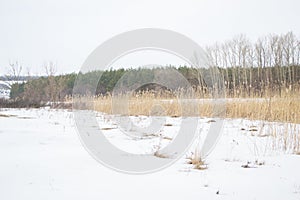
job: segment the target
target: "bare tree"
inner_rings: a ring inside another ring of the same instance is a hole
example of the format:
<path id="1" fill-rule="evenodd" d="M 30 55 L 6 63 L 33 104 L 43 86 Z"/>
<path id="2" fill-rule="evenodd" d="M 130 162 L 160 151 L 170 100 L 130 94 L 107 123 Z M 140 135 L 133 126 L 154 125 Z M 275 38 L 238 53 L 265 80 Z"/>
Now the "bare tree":
<path id="1" fill-rule="evenodd" d="M 52 62 L 51 61 L 47 63 L 44 63 L 44 66 L 45 72 L 47 76 L 48 83 L 46 88 L 45 88 L 47 99 L 51 101 L 52 102 L 56 102 L 58 99 L 58 86 L 55 79 L 56 67 L 56 65 Z"/>
<path id="2" fill-rule="evenodd" d="M 53 76 L 55 75 L 57 70 L 56 65 L 54 62 L 50 61 L 51 62 L 44 63 L 44 67 L 46 75 L 49 76 Z"/>
<path id="3" fill-rule="evenodd" d="M 8 75 L 7 77 L 12 80 L 20 80 L 20 76 L 23 68 L 21 64 L 17 61 L 12 62 L 11 60 L 9 63 Z"/>

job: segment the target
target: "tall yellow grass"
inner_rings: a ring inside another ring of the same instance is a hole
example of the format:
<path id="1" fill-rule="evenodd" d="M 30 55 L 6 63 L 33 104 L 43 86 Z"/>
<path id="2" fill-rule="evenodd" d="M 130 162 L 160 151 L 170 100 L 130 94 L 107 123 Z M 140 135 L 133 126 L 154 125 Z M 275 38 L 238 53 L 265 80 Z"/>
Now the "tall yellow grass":
<path id="1" fill-rule="evenodd" d="M 191 101 L 198 106 L 197 116 L 204 117 L 213 117 L 214 115 L 213 111 L 216 106 L 225 107 L 225 114 L 220 117 L 233 118 L 243 118 L 253 120 L 258 120 L 273 121 L 295 123 L 300 124 L 300 97 L 293 95 L 282 97 L 251 98 L 234 98 L 222 99 L 220 106 L 215 99 L 191 99 L 187 100 L 179 98 L 173 96 L 159 95 L 149 91 L 129 96 L 119 96 L 115 98 L 110 95 L 100 96 L 89 99 L 94 106 L 93 109 L 97 111 L 112 114 L 125 114 L 123 113 L 118 113 L 118 110 L 124 110 L 117 107 L 119 106 L 124 107 L 128 107 L 128 111 L 127 114 L 132 115 L 155 115 L 178 116 L 182 116 L 182 102 L 186 101 L 187 105 Z M 191 115 L 195 115 L 195 112 L 191 112 Z"/>

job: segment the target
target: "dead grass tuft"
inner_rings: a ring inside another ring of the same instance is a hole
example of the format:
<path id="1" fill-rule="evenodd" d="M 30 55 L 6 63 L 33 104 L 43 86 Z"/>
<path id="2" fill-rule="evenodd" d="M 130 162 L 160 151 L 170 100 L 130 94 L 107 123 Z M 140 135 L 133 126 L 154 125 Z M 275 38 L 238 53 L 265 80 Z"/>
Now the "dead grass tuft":
<path id="1" fill-rule="evenodd" d="M 187 158 L 190 160 L 186 163 L 193 165 L 194 167 L 194 169 L 203 170 L 207 169 L 208 168 L 206 163 L 201 158 L 197 158 L 193 157 L 194 158 Z"/>
<path id="2" fill-rule="evenodd" d="M 166 136 L 165 136 L 161 139 L 169 140 L 173 140 L 174 139 Z"/>
<path id="3" fill-rule="evenodd" d="M 207 123 L 212 123 L 217 121 L 214 120 L 211 120 L 207 121 Z"/>
<path id="4" fill-rule="evenodd" d="M 15 117 L 15 115 L 1 114 L 0 112 L 0 117 Z"/>
<path id="5" fill-rule="evenodd" d="M 251 128 L 247 131 L 254 132 L 258 131 L 259 130 L 255 128 Z"/>
<path id="6" fill-rule="evenodd" d="M 154 156 L 158 157 L 159 158 L 169 158 L 169 156 L 158 152 L 157 150 L 154 154 Z"/>
<path id="7" fill-rule="evenodd" d="M 263 161 L 254 160 L 256 161 L 252 162 L 249 161 L 245 164 L 240 167 L 244 168 L 257 168 L 259 166 L 265 165 L 265 162 Z"/>
<path id="8" fill-rule="evenodd" d="M 101 128 L 101 130 L 111 130 L 116 128 L 108 127 L 104 127 L 106 128 Z"/>
<path id="9" fill-rule="evenodd" d="M 197 147 L 190 157 L 187 157 L 188 161 L 187 163 L 193 165 L 194 167 L 194 169 L 203 170 L 207 169 L 208 168 L 206 163 L 205 162 L 201 157 L 200 155 L 201 155 L 198 149 Z"/>

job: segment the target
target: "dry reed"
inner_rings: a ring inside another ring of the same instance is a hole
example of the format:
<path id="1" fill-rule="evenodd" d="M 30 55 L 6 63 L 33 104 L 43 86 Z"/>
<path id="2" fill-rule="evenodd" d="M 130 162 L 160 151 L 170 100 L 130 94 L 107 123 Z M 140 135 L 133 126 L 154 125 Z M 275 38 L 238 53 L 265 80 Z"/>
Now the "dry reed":
<path id="1" fill-rule="evenodd" d="M 223 117 L 230 118 L 243 118 L 253 120 L 258 120 L 282 122 L 286 122 L 300 124 L 300 97 L 293 95 L 282 97 L 251 98 L 225 98 L 219 106 L 217 99 L 197 99 L 189 100 L 173 97 L 166 97 L 163 95 L 158 95 L 151 92 L 145 92 L 138 95 L 134 95 L 119 97 L 118 96 L 116 101 L 111 95 L 100 96 L 92 98 L 83 97 L 83 101 L 89 101 L 93 107 L 94 110 L 110 114 L 147 115 L 145 116 L 153 115 L 182 116 L 182 102 L 186 102 L 188 103 L 192 101 L 198 108 L 197 116 L 204 117 L 210 117 L 214 116 L 213 111 L 215 107 L 220 106 L 225 107 L 226 113 Z M 195 112 L 191 111 L 191 115 L 195 115 Z M 127 108 L 126 113 L 124 113 L 124 108 Z M 122 114 L 117 112 L 122 111 Z"/>

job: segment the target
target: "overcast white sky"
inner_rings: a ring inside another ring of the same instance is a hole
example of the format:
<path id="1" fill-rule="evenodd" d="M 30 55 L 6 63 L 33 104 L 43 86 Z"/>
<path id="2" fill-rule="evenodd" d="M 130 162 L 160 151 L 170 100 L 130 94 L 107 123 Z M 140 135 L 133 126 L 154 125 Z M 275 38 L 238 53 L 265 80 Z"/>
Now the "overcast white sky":
<path id="1" fill-rule="evenodd" d="M 43 63 L 50 61 L 56 62 L 58 73 L 64 73 L 78 71 L 81 65 L 89 54 L 100 44 L 113 36 L 123 32 L 139 28 L 163 28 L 179 32 L 189 37 L 203 46 L 219 41 L 230 39 L 236 34 L 244 33 L 252 40 L 270 33 L 285 33 L 292 30 L 299 38 L 300 34 L 300 0 L 294 0 L 182 0 L 178 1 L 172 0 L 150 0 L 146 1 L 140 0 L 109 0 L 105 1 L 97 0 L 82 0 L 78 1 L 70 0 L 0 0 L 0 75 L 7 72 L 9 61 L 18 60 L 23 66 L 25 72 L 28 68 L 31 74 L 39 74 L 44 72 Z"/>

